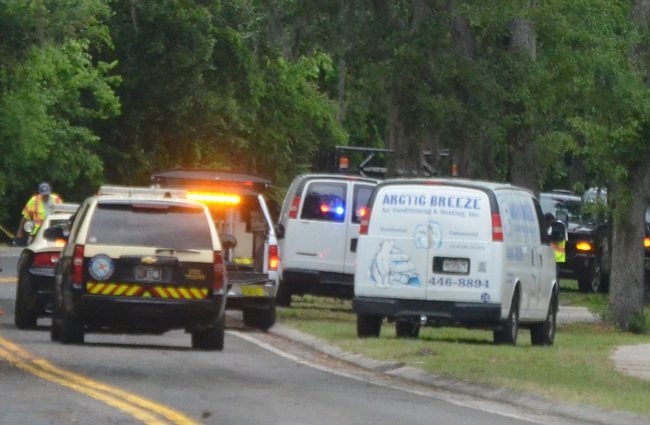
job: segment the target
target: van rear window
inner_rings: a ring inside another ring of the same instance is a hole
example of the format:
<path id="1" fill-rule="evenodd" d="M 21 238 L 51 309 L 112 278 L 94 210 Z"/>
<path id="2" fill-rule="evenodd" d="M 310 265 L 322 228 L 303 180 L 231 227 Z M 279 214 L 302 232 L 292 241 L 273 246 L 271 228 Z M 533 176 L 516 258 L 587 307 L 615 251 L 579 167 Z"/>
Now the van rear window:
<path id="1" fill-rule="evenodd" d="M 308 185 L 302 209 L 301 218 L 304 219 L 343 222 L 345 218 L 346 206 L 346 185 L 342 183 L 313 182 Z"/>
<path id="2" fill-rule="evenodd" d="M 353 206 L 352 223 L 360 223 L 363 218 L 367 212 L 368 202 L 374 188 L 373 186 L 365 185 L 354 185 L 353 194 Z"/>
<path id="3" fill-rule="evenodd" d="M 141 204 L 129 203 L 107 203 L 98 205 L 92 218 L 87 238 L 87 244 L 139 246 L 171 248 L 176 249 L 189 249 L 212 250 L 212 241 L 208 219 L 202 208 L 198 207 L 164 204 L 145 203 Z"/>

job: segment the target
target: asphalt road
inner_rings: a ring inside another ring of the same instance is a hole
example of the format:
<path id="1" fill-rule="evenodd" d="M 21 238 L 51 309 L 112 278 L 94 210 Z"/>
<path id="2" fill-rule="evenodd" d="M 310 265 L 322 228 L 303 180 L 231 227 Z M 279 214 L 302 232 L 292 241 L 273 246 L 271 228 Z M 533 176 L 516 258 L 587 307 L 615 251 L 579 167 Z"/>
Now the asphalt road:
<path id="1" fill-rule="evenodd" d="M 245 329 L 237 320 L 229 319 L 224 352 L 200 352 L 190 350 L 190 336 L 178 331 L 160 336 L 89 334 L 84 345 L 66 346 L 49 341 L 48 319 L 39 320 L 39 330 L 19 331 L 13 325 L 14 276 L 16 257 L 0 249 L 0 307 L 4 312 L 0 319 L 0 424 L 66 424 L 70 423 L 115 424 L 137 423 L 166 424 L 175 423 L 244 424 L 392 424 L 488 424 L 568 423 L 510 407 L 433 392 L 361 373 L 352 368 L 279 338 Z"/>

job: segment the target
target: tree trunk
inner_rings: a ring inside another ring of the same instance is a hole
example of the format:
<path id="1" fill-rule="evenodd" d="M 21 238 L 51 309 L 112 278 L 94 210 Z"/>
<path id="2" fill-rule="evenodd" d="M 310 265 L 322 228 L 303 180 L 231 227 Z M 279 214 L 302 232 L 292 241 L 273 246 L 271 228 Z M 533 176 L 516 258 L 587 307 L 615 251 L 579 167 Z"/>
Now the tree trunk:
<path id="1" fill-rule="evenodd" d="M 644 165 L 640 165 L 630 175 L 630 192 L 626 193 L 630 196 L 631 203 L 625 206 L 620 202 L 616 204 L 612 243 L 612 258 L 609 301 L 610 320 L 622 330 L 641 330 L 643 326 L 644 296 L 644 254 L 643 241 L 645 234 L 645 213 L 650 193 L 650 169 Z"/>

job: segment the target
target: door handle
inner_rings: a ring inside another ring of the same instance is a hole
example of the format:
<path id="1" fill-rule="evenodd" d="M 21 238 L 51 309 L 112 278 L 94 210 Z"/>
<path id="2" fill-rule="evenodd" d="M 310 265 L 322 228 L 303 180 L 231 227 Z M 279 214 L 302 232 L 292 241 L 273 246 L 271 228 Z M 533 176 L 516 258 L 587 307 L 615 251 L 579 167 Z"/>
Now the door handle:
<path id="1" fill-rule="evenodd" d="M 358 238 L 351 238 L 350 243 L 350 251 L 354 253 L 356 253 L 357 247 Z"/>

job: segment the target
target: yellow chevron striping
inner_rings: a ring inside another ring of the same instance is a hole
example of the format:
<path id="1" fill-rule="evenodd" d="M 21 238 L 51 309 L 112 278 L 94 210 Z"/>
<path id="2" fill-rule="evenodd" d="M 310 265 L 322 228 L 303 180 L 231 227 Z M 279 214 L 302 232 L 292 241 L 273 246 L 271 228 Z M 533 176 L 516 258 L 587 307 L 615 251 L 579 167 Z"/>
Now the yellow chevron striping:
<path id="1" fill-rule="evenodd" d="M 149 290 L 145 290 L 142 295 L 143 298 L 151 298 L 152 296 Z"/>
<path id="2" fill-rule="evenodd" d="M 185 288 L 183 287 L 179 287 L 178 290 L 182 296 L 186 299 L 190 299 L 194 298 L 190 292 Z"/>
<path id="3" fill-rule="evenodd" d="M 116 290 L 115 289 L 114 295 L 119 296 L 123 294 L 129 287 L 129 285 L 123 284 L 120 285 L 119 284 Z"/>
<path id="4" fill-rule="evenodd" d="M 201 293 L 199 289 L 195 287 L 191 287 L 190 290 L 194 296 L 194 298 L 199 299 L 203 298 Z"/>
<path id="5" fill-rule="evenodd" d="M 99 283 L 97 283 L 93 288 L 91 292 L 93 294 L 97 294 L 102 291 L 105 286 L 105 284 Z"/>
<path id="6" fill-rule="evenodd" d="M 167 287 L 167 292 L 171 294 L 171 296 L 175 299 L 179 299 L 180 297 L 178 291 L 173 287 Z"/>
<path id="7" fill-rule="evenodd" d="M 165 291 L 163 287 L 157 286 L 158 287 L 154 287 L 154 295 L 156 295 L 161 298 L 169 298 L 168 294 Z"/>
<path id="8" fill-rule="evenodd" d="M 110 295 L 112 294 L 114 289 L 117 285 L 114 283 L 109 283 L 107 285 L 102 292 L 103 295 Z"/>
<path id="9" fill-rule="evenodd" d="M 208 294 L 209 291 L 208 288 L 202 288 L 201 291 L 203 295 L 203 298 L 206 298 Z"/>
<path id="10" fill-rule="evenodd" d="M 130 289 L 127 291 L 126 296 L 133 296 L 140 288 L 140 286 L 136 285 L 132 285 Z"/>

